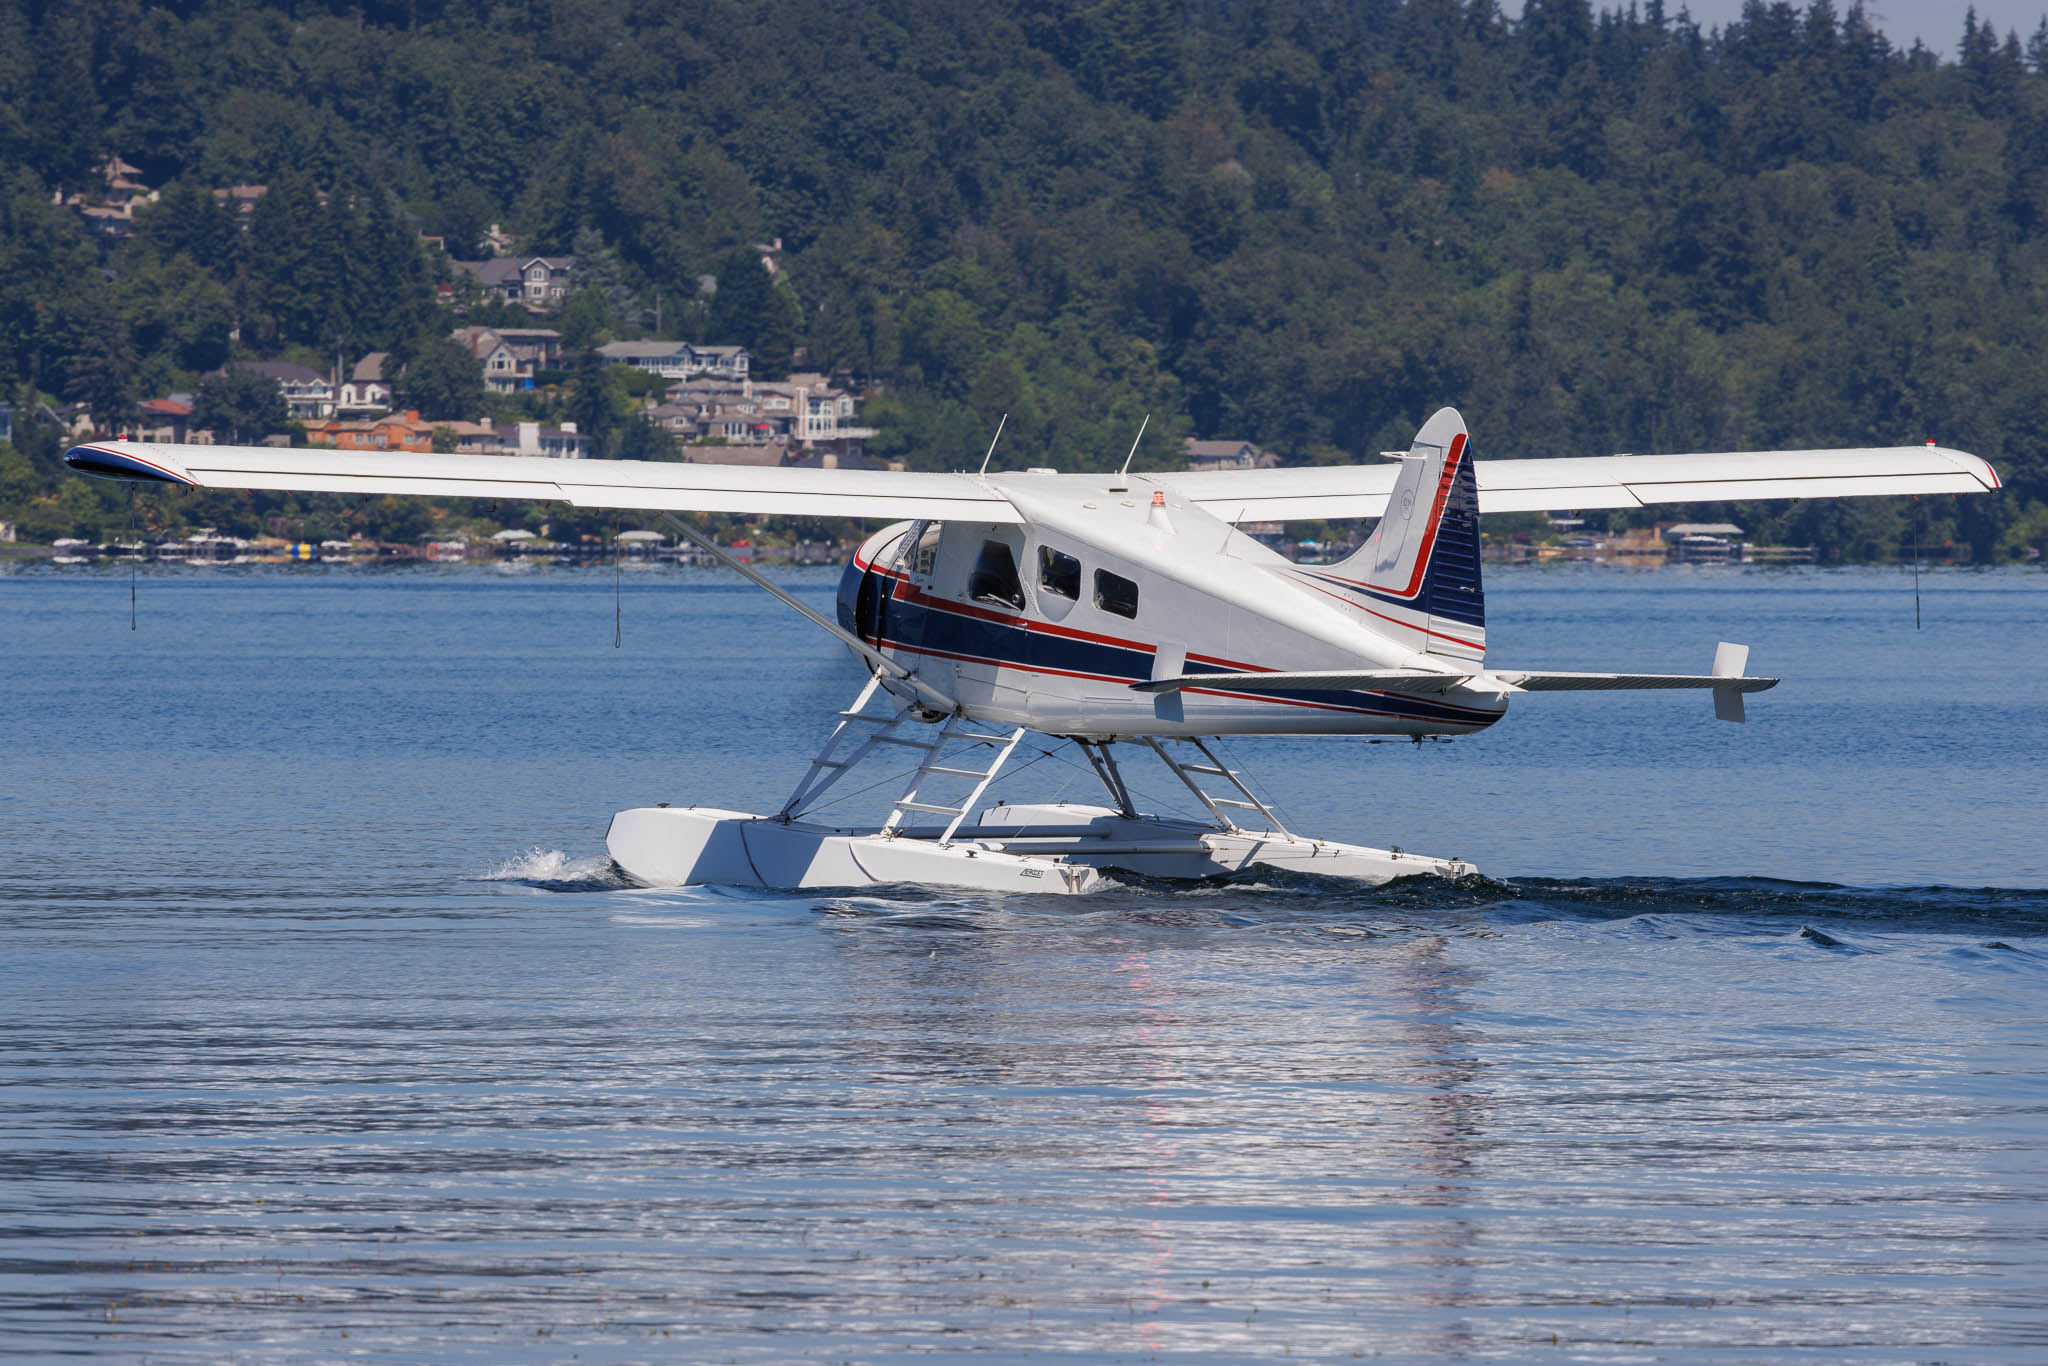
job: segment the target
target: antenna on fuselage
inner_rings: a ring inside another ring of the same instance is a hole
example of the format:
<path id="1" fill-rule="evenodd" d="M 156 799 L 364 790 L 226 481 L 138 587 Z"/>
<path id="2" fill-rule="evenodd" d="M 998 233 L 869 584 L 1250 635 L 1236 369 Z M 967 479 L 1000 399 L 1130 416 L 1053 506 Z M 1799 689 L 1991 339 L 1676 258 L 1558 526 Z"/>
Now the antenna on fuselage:
<path id="1" fill-rule="evenodd" d="M 985 454 L 979 474 L 985 475 L 994 449 L 1007 422 L 1007 413 L 1004 413 L 999 423 L 998 428 Z"/>
<path id="2" fill-rule="evenodd" d="M 1129 466 L 1141 441 L 1149 421 L 1149 412 L 1141 423 L 1140 431 L 1135 438 L 1123 464 L 1118 473 L 1118 478 L 1121 482 L 1126 479 Z"/>

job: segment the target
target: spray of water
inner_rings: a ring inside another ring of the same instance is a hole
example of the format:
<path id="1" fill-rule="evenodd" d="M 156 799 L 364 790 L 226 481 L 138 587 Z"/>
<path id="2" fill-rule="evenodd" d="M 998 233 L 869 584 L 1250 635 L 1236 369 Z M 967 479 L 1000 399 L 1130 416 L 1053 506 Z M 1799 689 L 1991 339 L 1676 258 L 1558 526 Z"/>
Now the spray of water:
<path id="1" fill-rule="evenodd" d="M 534 847 L 480 874 L 477 880 L 515 882 L 558 889 L 601 889 L 628 886 L 608 855 L 600 854 L 574 857 L 563 851 Z"/>

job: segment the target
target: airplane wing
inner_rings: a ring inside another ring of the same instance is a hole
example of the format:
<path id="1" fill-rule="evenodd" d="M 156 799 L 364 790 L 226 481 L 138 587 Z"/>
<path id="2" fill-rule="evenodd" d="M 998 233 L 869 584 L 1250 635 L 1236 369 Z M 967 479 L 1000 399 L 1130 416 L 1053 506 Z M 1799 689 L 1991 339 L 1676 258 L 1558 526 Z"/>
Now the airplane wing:
<path id="1" fill-rule="evenodd" d="M 64 458 L 71 468 L 96 476 L 201 487 L 379 494 L 417 494 L 564 502 L 578 507 L 796 515 L 871 519 L 926 518 L 1014 524 L 1023 518 L 999 491 L 971 475 L 507 456 L 358 452 L 294 448 L 176 445 L 109 440 L 73 447 Z"/>
<path id="2" fill-rule="evenodd" d="M 1481 512 L 1616 509 L 1677 502 L 1979 492 L 2000 488 L 1999 478 L 1987 461 L 1961 451 L 1933 446 L 1479 461 L 1474 462 Z M 1219 517 L 1235 522 L 1378 517 L 1383 511 L 1400 466 L 1391 464 L 1147 475 Z"/>
<path id="3" fill-rule="evenodd" d="M 1019 523 L 1023 517 L 995 485 L 973 475 L 450 454 L 351 452 L 297 448 L 179 445 L 110 440 L 73 447 L 64 458 L 71 467 L 89 475 L 203 487 L 381 494 L 409 494 L 562 501 L 578 507 Z M 1959 450 L 1910 446 L 1861 449 L 1484 461 L 1474 463 L 1482 512 L 1625 508 L 1657 503 L 1912 493 L 1969 493 L 2000 487 L 1989 463 Z M 1373 517 L 1382 514 L 1399 467 L 1391 464 L 1144 475 L 1232 522 Z"/>

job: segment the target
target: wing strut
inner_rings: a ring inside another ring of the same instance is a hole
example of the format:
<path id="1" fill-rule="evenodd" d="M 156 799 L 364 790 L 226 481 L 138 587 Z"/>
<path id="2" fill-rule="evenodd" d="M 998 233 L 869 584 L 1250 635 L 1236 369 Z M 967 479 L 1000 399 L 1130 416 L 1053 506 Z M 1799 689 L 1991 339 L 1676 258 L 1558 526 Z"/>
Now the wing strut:
<path id="1" fill-rule="evenodd" d="M 878 650 L 815 610 L 675 516 L 666 512 L 658 514 L 681 534 L 730 568 L 800 613 L 853 650 L 879 672 L 910 686 L 927 707 L 945 714 L 953 714 L 959 710 L 956 700 L 932 687 Z"/>

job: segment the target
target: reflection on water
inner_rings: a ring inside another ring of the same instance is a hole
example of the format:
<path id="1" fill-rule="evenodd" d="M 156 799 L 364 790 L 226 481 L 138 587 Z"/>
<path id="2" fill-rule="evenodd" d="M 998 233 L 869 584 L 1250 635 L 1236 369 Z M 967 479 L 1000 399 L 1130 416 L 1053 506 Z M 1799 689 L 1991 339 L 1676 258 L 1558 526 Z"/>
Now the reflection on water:
<path id="1" fill-rule="evenodd" d="M 1685 767 L 1694 738 L 1641 733 L 1600 777 L 1648 851 L 1689 820 L 1688 855 L 1725 870 L 1770 838 L 1701 816 L 1824 786 L 1872 826 L 1898 798 L 1866 765 L 1907 759 L 1986 777 L 1974 837 L 1915 864 L 1940 811 L 1895 842 L 1918 887 L 1845 886 L 1750 877 L 1507 877 L 1357 889 L 1291 876 L 1196 889 L 1131 882 L 1085 898 L 1041 900 L 910 889 L 805 897 L 623 888 L 596 849 L 603 811 L 702 784 L 784 786 L 787 736 L 733 733 L 719 768 L 673 709 L 738 703 L 805 725 L 817 698 L 766 691 L 750 626 L 736 596 L 672 653 L 611 651 L 610 598 L 592 599 L 592 642 L 574 642 L 574 584 L 397 578 L 277 599 L 261 579 L 194 590 L 159 609 L 179 623 L 122 668 L 61 602 L 0 582 L 19 649 L 0 653 L 0 695 L 14 699 L 0 775 L 0 1357 L 139 1360 L 700 1361 L 1442 1359 L 1642 1361 L 2028 1361 L 2048 1356 L 2042 1008 L 2048 997 L 2048 891 L 2015 809 L 2039 795 L 2024 716 L 1992 738 L 1894 703 L 1771 771 L 1740 740 L 1748 792 L 1622 785 L 1633 764 Z M 1458 764 L 1468 833 L 1550 867 L 1599 844 L 1564 811 L 1546 838 L 1541 769 L 1522 798 L 1463 751 L 1397 761 Z M 1341 794 L 1358 754 L 1331 750 L 1293 775 L 1307 789 Z M 1612 737 L 1555 721 L 1580 766 Z M 1817 610 L 1760 589 L 1766 629 Z M 1646 620 L 1703 611 L 1682 584 Z M 2015 879 L 1941 876 L 2004 859 Z M 1854 620 L 1865 598 L 1841 590 L 1826 609 Z M 1557 646 L 1538 662 L 1603 664 Z M 1859 858 L 1860 827 L 1825 857 Z"/>
<path id="2" fill-rule="evenodd" d="M 1106 894 L 1076 906 L 922 893 L 822 899 L 465 884 L 438 898 L 196 913 L 184 904 L 103 909 L 39 891 L 9 925 L 0 1104 L 11 1158 L 0 1196 L 0 1336 L 12 1351 L 217 1360 L 225 1348 L 266 1356 L 633 1360 L 680 1335 L 685 1359 L 893 1359 L 952 1352 L 1062 1351 L 1097 1357 L 1516 1356 L 1536 1343 L 1582 1354 L 1716 1361 L 1735 1348 L 1883 1359 L 1934 1349 L 2030 1350 L 2044 1339 L 2041 1282 L 2011 1271 L 2037 1257 L 2044 1197 L 2038 1019 L 2048 894 L 1941 894 L 1953 903 L 1998 899 L 2015 932 L 1993 949 L 1967 911 L 1930 912 L 1921 896 L 1760 885 L 1747 911 L 1731 889 L 1671 884 L 1654 911 L 1655 884 L 1493 884 L 1334 894 L 1307 887 Z"/>

